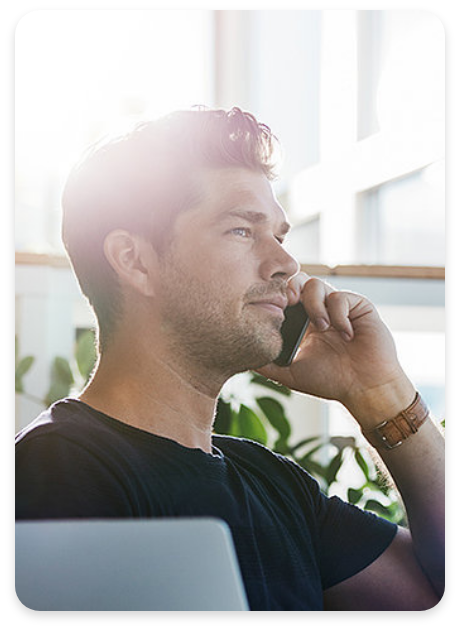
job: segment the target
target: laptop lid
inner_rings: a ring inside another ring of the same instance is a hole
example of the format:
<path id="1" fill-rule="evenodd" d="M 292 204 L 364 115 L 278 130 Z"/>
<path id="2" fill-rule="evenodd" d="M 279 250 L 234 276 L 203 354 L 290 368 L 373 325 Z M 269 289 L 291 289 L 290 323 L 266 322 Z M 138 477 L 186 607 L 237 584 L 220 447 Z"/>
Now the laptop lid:
<path id="1" fill-rule="evenodd" d="M 123 519 L 16 522 L 16 593 L 22 603 L 33 610 L 134 611 L 219 611 L 248 610 L 248 605 L 229 527 L 223 521 L 213 518 L 161 518 L 157 519 Z"/>

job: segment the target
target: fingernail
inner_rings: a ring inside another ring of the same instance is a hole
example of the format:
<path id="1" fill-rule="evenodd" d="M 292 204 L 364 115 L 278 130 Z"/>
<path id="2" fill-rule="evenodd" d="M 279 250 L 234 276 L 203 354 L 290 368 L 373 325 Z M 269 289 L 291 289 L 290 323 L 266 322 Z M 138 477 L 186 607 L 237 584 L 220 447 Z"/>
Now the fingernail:
<path id="1" fill-rule="evenodd" d="M 351 341 L 352 337 L 350 334 L 344 331 L 342 331 L 341 334 L 342 338 L 347 342 Z"/>

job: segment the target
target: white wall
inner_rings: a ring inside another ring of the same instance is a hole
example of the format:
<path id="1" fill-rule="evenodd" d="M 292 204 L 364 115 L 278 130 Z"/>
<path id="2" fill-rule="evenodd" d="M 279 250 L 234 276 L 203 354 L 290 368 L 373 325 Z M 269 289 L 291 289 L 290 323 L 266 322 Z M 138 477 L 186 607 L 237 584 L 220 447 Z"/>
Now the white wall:
<path id="1" fill-rule="evenodd" d="M 72 360 L 75 338 L 75 328 L 80 327 L 92 327 L 94 323 L 89 307 L 81 295 L 71 269 L 67 267 L 57 267 L 41 265 L 16 265 L 15 273 L 16 279 L 15 291 L 16 297 L 16 332 L 19 342 L 19 352 L 21 357 L 31 355 L 35 357 L 34 364 L 23 380 L 25 391 L 34 397 L 41 399 L 45 397 L 50 384 L 50 372 L 53 359 L 57 356 Z M 25 426 L 43 409 L 43 405 L 29 399 L 25 396 L 19 394 L 16 398 L 16 431 Z"/>

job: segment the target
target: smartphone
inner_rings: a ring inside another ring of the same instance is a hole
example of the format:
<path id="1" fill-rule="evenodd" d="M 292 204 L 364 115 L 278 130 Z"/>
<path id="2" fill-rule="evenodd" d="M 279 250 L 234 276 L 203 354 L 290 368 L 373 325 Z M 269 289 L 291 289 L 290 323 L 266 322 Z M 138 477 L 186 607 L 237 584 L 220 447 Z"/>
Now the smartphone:
<path id="1" fill-rule="evenodd" d="M 309 317 L 301 301 L 295 305 L 289 306 L 285 309 L 285 319 L 282 324 L 280 331 L 283 339 L 283 346 L 280 354 L 274 362 L 276 364 L 280 366 L 289 366 L 291 363 L 298 349 L 306 331 L 309 321 Z"/>

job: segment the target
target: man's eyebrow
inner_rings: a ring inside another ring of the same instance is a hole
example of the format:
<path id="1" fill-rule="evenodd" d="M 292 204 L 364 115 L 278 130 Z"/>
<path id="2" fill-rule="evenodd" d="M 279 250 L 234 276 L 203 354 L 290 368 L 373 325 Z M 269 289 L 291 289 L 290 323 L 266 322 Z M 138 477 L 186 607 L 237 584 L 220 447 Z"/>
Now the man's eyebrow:
<path id="1" fill-rule="evenodd" d="M 234 210 L 227 211 L 220 216 L 220 218 L 235 217 L 241 218 L 253 224 L 259 224 L 268 223 L 269 219 L 268 215 L 262 212 L 242 209 L 232 209 Z M 291 225 L 284 220 L 279 229 L 279 233 L 283 235 L 287 233 L 291 229 Z"/>

